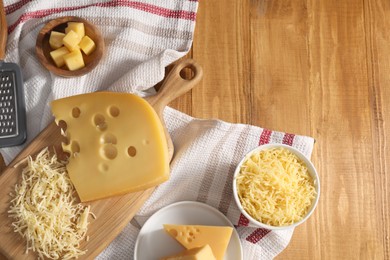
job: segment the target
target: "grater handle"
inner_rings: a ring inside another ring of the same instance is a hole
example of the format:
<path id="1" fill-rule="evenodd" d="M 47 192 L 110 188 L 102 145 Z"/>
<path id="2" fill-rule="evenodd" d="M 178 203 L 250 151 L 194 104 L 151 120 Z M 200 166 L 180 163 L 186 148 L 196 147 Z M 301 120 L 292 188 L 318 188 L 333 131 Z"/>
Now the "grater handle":
<path id="1" fill-rule="evenodd" d="M 6 19 L 6 14 L 5 12 L 3 0 L 0 0 L 0 61 L 3 61 L 5 57 L 6 43 L 7 41 L 8 31 Z"/>

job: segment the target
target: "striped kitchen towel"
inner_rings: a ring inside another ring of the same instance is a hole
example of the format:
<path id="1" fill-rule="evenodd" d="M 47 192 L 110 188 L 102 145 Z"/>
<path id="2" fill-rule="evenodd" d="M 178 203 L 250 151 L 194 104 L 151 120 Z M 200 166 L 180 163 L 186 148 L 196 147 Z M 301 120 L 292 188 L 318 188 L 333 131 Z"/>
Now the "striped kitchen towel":
<path id="1" fill-rule="evenodd" d="M 123 0 L 97 0 L 93 1 L 65 0 L 50 1 L 38 0 L 5 0 L 9 36 L 8 37 L 6 61 L 18 63 L 22 67 L 26 100 L 28 133 L 28 143 L 53 120 L 48 103 L 52 100 L 77 94 L 104 90 L 135 93 L 139 95 L 145 95 L 145 91 L 163 79 L 165 67 L 186 54 L 191 47 L 198 4 L 197 0 L 141 0 L 137 1 Z M 193 118 L 168 107 L 163 115 L 175 146 L 175 156 L 172 162 L 170 180 L 159 186 L 139 212 L 123 231 L 97 258 L 102 259 L 133 259 L 134 244 L 140 228 L 151 215 L 159 209 L 174 202 L 188 200 L 204 202 L 218 209 L 229 218 L 236 227 L 241 239 L 245 259 L 271 259 L 283 250 L 290 241 L 293 230 L 279 231 L 271 231 L 250 227 L 247 219 L 242 216 L 234 202 L 231 187 L 234 169 L 244 154 L 260 144 L 271 143 L 285 143 L 295 147 L 308 156 L 312 154 L 313 138 L 277 132 L 253 126 L 238 124 L 231 124 L 216 120 L 202 120 Z M 98 26 L 103 34 L 106 46 L 106 53 L 99 65 L 88 75 L 77 78 L 61 78 L 50 73 L 41 66 L 35 54 L 35 42 L 39 31 L 45 23 L 54 18 L 69 15 L 83 17 Z M 0 149 L 7 164 L 20 152 L 23 146 Z"/>

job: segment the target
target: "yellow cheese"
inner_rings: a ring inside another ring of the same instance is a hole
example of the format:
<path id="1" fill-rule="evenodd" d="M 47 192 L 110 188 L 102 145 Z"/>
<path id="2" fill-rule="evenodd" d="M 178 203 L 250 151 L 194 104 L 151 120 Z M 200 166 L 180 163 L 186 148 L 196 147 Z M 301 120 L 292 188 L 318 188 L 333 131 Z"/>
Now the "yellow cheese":
<path id="1" fill-rule="evenodd" d="M 285 148 L 273 148 L 256 152 L 247 157 L 241 166 L 240 173 L 236 178 L 238 196 L 245 211 L 252 217 L 258 221 L 271 226 L 285 226 L 290 225 L 299 221 L 307 214 L 316 196 L 315 184 L 313 179 L 310 175 L 309 170 L 305 163 L 289 150 Z"/>
<path id="2" fill-rule="evenodd" d="M 61 67 L 65 65 L 64 56 L 65 55 L 69 53 L 69 51 L 66 47 L 62 47 L 60 48 L 50 52 L 50 55 L 52 58 L 57 67 Z"/>
<path id="3" fill-rule="evenodd" d="M 53 31 L 50 33 L 49 44 L 53 49 L 57 49 L 63 46 L 63 39 L 65 35 L 66 34 L 59 32 Z"/>
<path id="4" fill-rule="evenodd" d="M 68 138 L 67 144 L 63 144 L 63 150 L 71 154 L 67 168 L 70 178 L 73 183 L 80 198 L 83 202 L 146 189 L 157 185 L 167 180 L 169 176 L 169 162 L 167 144 L 163 127 L 159 118 L 153 108 L 143 99 L 135 95 L 122 93 L 104 92 L 89 93 L 52 101 L 51 106 L 57 125 L 63 120 L 67 125 L 64 135 Z"/>
<path id="5" fill-rule="evenodd" d="M 71 31 L 72 29 L 79 37 L 79 39 L 82 39 L 85 35 L 85 31 L 84 24 L 79 22 L 69 22 L 68 21 L 67 26 L 65 29 L 65 33 L 67 33 Z"/>
<path id="6" fill-rule="evenodd" d="M 85 67 L 85 64 L 83 59 L 82 54 L 80 50 L 75 50 L 70 53 L 63 56 L 64 61 L 67 66 L 69 70 L 73 71 Z"/>
<path id="7" fill-rule="evenodd" d="M 220 226 L 212 226 L 190 225 L 174 225 L 164 224 L 164 228 L 166 232 L 174 238 L 187 249 L 191 249 L 197 247 L 203 246 L 207 244 L 212 248 L 213 253 L 217 260 L 222 260 L 230 240 L 231 235 L 233 230 L 232 227 Z"/>
<path id="8" fill-rule="evenodd" d="M 78 44 L 80 43 L 81 39 L 77 33 L 72 30 L 70 30 L 63 38 L 63 44 L 71 51 L 72 51 L 79 48 Z"/>
<path id="9" fill-rule="evenodd" d="M 94 50 L 95 50 L 96 46 L 94 42 L 90 37 L 86 36 L 84 36 L 79 44 L 79 46 L 83 52 L 87 55 L 91 54 Z"/>
<path id="10" fill-rule="evenodd" d="M 181 253 L 166 257 L 165 257 L 160 260 L 216 260 L 216 259 L 213 254 L 211 247 L 208 244 L 201 247 L 196 247 L 191 249 L 185 250 Z"/>
<path id="11" fill-rule="evenodd" d="M 21 175 L 21 181 L 15 185 L 15 189 L 13 193 L 10 208 L 8 212 L 10 217 L 14 220 L 12 224 L 15 233 L 19 233 L 22 237 L 26 239 L 26 254 L 30 251 L 37 252 L 37 259 L 73 259 L 85 254 L 86 251 L 79 249 L 80 242 L 85 239 L 88 225 L 88 216 L 94 214 L 90 212 L 90 206 L 86 206 L 79 203 L 75 203 L 76 199 L 73 186 L 66 171 L 64 163 L 57 160 L 57 156 L 50 153 L 48 148 L 45 148 L 33 159 L 29 156 L 14 166 L 15 168 L 19 165 L 26 165 L 23 169 Z"/>

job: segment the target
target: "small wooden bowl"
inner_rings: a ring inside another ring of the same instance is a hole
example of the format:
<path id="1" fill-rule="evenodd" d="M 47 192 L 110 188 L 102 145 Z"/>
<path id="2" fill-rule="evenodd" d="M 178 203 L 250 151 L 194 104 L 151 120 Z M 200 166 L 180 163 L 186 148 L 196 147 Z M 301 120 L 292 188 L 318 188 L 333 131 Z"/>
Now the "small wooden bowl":
<path id="1" fill-rule="evenodd" d="M 93 70 L 97 65 L 101 59 L 103 55 L 104 51 L 104 41 L 102 36 L 99 30 L 93 24 L 82 18 L 78 17 L 70 16 L 66 16 L 55 19 L 47 23 L 41 30 L 38 35 L 36 43 L 36 51 L 38 58 L 44 67 L 55 74 L 64 77 L 76 77 L 84 75 Z M 85 61 L 85 67 L 81 69 L 73 71 L 68 70 L 65 66 L 58 68 L 55 64 L 50 55 L 50 52 L 54 50 L 49 46 L 49 40 L 51 31 L 65 32 L 65 28 L 67 27 L 67 22 L 80 22 L 84 23 L 85 30 L 85 34 L 91 38 L 96 44 L 96 49 L 88 56 L 83 53 L 84 63 Z"/>

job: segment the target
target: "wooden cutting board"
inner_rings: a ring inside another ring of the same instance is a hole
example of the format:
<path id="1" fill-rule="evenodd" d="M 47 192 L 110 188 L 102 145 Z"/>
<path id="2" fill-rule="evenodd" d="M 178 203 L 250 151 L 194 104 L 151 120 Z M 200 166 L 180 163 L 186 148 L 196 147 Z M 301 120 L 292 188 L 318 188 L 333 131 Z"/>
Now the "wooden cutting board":
<path id="1" fill-rule="evenodd" d="M 12 219 L 9 218 L 7 213 L 10 203 L 10 194 L 14 189 L 15 184 L 19 182 L 23 165 L 16 168 L 12 167 L 25 158 L 30 155 L 34 156 L 45 147 L 51 147 L 55 149 L 61 158 L 64 154 L 61 148 L 61 142 L 64 140 L 60 133 L 60 128 L 53 122 L 36 137 L 10 164 L 0 176 L 0 253 L 10 259 L 36 259 L 35 253 L 30 252 L 27 256 L 25 253 L 25 242 L 19 234 L 13 232 L 11 225 Z M 79 259 L 92 259 L 98 255 L 122 230 L 126 226 L 153 191 L 154 187 L 141 192 L 131 193 L 121 196 L 85 203 L 91 205 L 91 210 L 97 217 L 95 220 L 91 218 L 88 230 L 89 242 L 83 241 L 81 245 L 81 249 L 88 249 L 87 253 Z M 202 69 L 192 60 L 188 59 L 180 62 L 171 70 L 157 94 L 146 99 L 156 111 L 164 125 L 170 158 L 172 159 L 174 148 L 170 137 L 165 127 L 163 116 L 163 110 L 168 103 L 190 90 L 193 86 L 199 82 L 202 76 Z M 185 68 L 192 69 L 193 75 L 192 79 L 186 80 L 181 77 L 180 72 Z"/>

